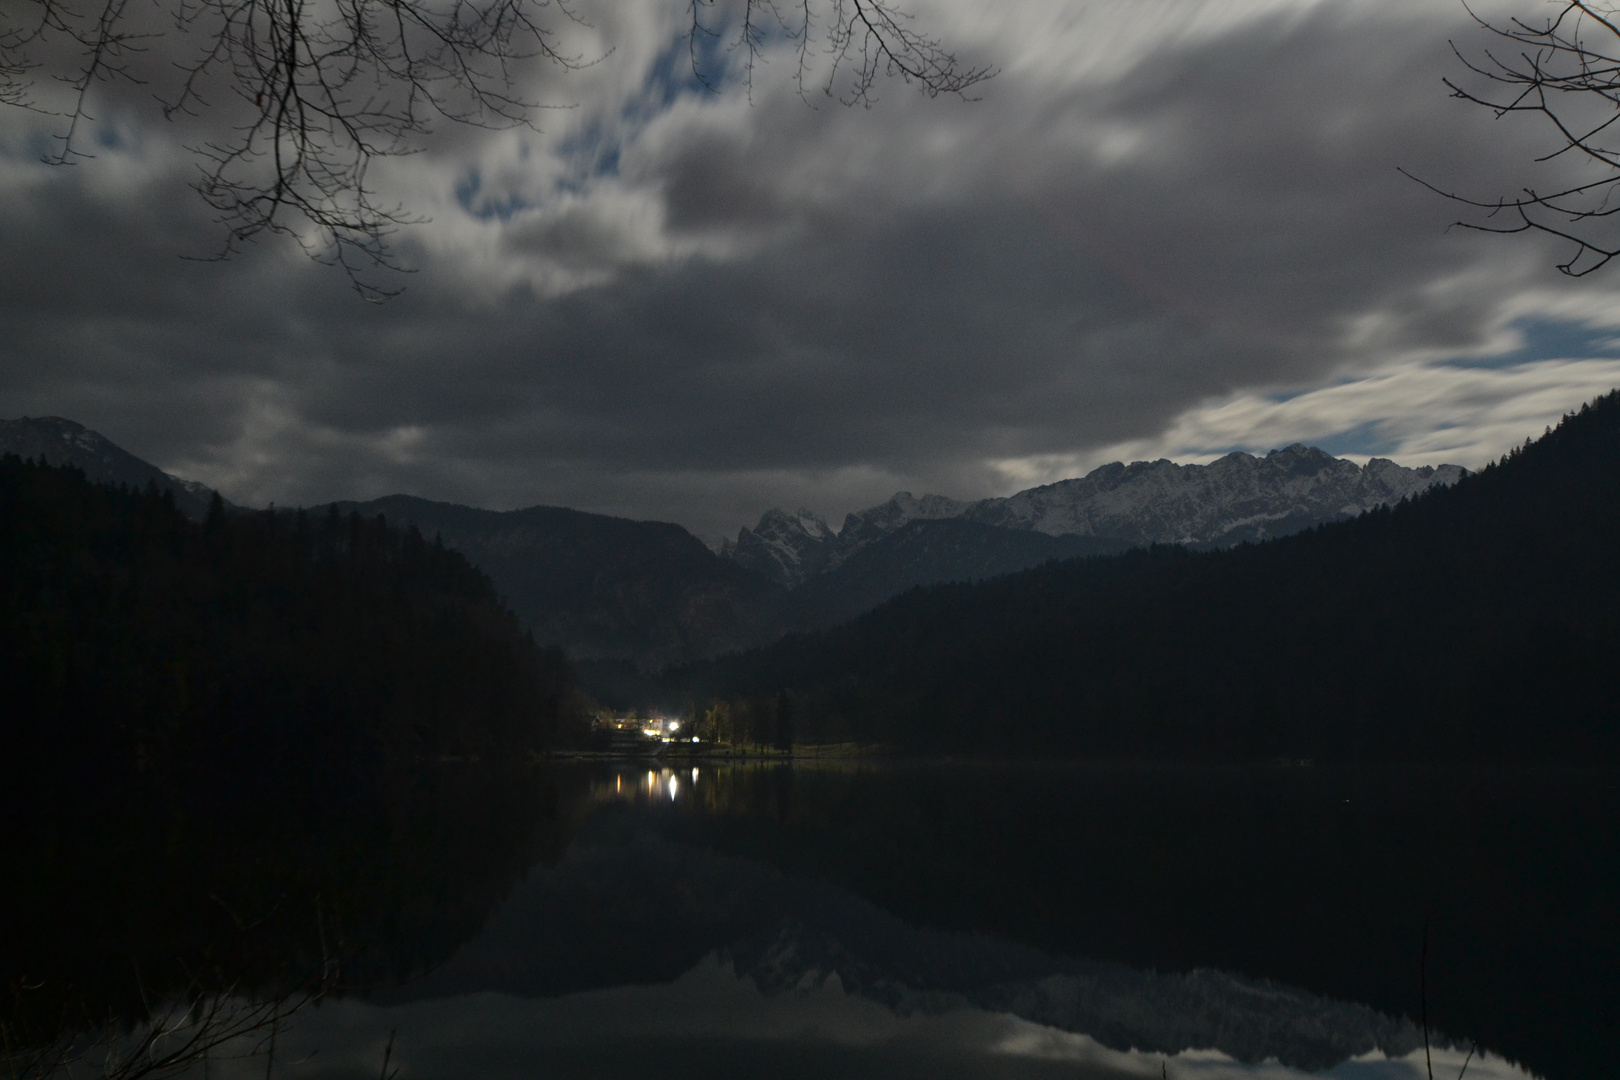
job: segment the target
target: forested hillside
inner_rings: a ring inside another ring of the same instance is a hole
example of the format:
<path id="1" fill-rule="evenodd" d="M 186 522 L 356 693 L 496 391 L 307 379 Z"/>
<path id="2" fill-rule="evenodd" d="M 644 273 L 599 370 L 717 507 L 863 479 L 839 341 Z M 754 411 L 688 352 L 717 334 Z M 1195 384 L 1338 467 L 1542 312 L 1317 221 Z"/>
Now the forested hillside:
<path id="1" fill-rule="evenodd" d="M 179 509 L 188 516 L 199 520 L 206 515 L 214 492 L 202 484 L 172 476 L 116 445 L 98 433 L 63 417 L 25 417 L 14 420 L 0 420 L 0 454 L 10 454 L 26 460 L 78 468 L 93 482 L 119 484 L 141 489 L 151 482 L 161 491 L 171 492 Z"/>
<path id="2" fill-rule="evenodd" d="M 1554 432 L 1450 488 L 1282 540 L 1203 555 L 1169 547 L 1059 563 L 989 582 L 914 590 L 845 626 L 670 675 L 664 693 L 670 702 L 726 700 L 800 739 L 828 731 L 918 749 L 1008 754 L 1347 759 L 1620 758 L 1620 394 L 1610 394 L 1566 418 Z"/>
<path id="3" fill-rule="evenodd" d="M 515 753 L 542 746 L 555 735 L 570 676 L 560 652 L 536 649 L 485 577 L 458 554 L 377 519 L 328 512 L 225 515 L 219 503 L 201 524 L 183 516 L 168 493 L 94 486 L 75 469 L 34 465 L 10 456 L 0 460 L 0 702 L 0 760 L 7 775 L 103 783 L 138 770 L 195 767 L 204 775 L 339 781 L 368 772 L 378 761 L 454 753 Z"/>
<path id="4" fill-rule="evenodd" d="M 775 637 L 783 599 L 779 587 L 716 555 L 684 528 L 670 523 L 631 520 L 555 507 L 536 507 L 500 512 L 396 495 L 341 508 L 416 526 L 426 536 L 439 536 L 492 578 L 502 596 L 542 643 L 561 645 L 574 658 L 630 658 L 652 668 L 704 658 Z"/>

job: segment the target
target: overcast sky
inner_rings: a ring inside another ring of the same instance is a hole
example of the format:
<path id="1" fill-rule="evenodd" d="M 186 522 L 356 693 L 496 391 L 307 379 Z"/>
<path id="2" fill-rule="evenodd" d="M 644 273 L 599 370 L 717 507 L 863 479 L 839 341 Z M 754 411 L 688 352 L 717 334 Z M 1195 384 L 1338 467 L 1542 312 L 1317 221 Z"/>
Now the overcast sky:
<path id="1" fill-rule="evenodd" d="M 799 97 L 787 51 L 757 72 L 751 94 L 734 78 L 712 93 L 683 75 L 685 0 L 600 0 L 562 30 L 591 67 L 533 72 L 542 131 L 445 130 L 420 153 L 373 170 L 383 195 L 430 219 L 396 238 L 407 292 L 380 306 L 359 299 L 342 274 L 268 242 L 225 264 L 184 261 L 218 242 L 208 211 L 189 188 L 199 127 L 165 123 L 144 87 L 108 87 L 95 101 L 94 158 L 65 169 L 39 163 L 53 119 L 0 107 L 0 416 L 66 415 L 174 473 L 210 483 L 243 504 L 303 504 L 400 492 L 500 509 L 543 503 L 681 523 L 712 539 L 779 505 L 840 517 L 903 489 L 969 498 L 1008 493 L 1119 459 L 1207 460 L 1236 448 L 1260 452 L 1301 440 L 1347 456 L 1479 466 L 1620 381 L 1620 268 L 1573 282 L 1552 269 L 1560 252 L 1534 239 L 1446 230 L 1458 210 L 1396 171 L 1492 197 L 1531 182 L 1548 132 L 1450 100 L 1440 78 L 1460 72 L 1448 46 L 1485 47 L 1458 0 L 915 0 L 908 9 L 966 61 L 1000 68 L 971 101 L 926 98 L 892 83 L 870 109 Z M 1486 7 L 1541 14 L 1538 0 Z"/>

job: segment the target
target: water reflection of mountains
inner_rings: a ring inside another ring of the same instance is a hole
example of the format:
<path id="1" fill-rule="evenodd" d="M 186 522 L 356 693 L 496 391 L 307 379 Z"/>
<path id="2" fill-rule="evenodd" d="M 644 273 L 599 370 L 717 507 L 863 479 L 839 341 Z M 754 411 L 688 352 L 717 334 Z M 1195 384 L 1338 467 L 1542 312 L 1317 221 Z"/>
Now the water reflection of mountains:
<path id="1" fill-rule="evenodd" d="M 1612 774 L 1082 767 L 659 768 L 626 765 L 523 769 L 457 766 L 378 778 L 363 791 L 289 790 L 272 803 L 204 785 L 182 790 L 156 785 L 43 818 L 0 836 L 11 885 L 0 902 L 6 925 L 29 928 L 3 941 L 6 1040 L 35 1044 L 105 1023 L 138 1024 L 149 1001 L 194 993 L 279 994 L 336 965 L 329 994 L 414 1009 L 484 1001 L 478 991 L 560 1002 L 619 987 L 679 988 L 718 961 L 772 1001 L 808 992 L 879 1004 L 902 1018 L 1006 1014 L 1112 1046 L 1171 1055 L 1195 1048 L 1317 1071 L 1371 1052 L 1398 1057 L 1420 1046 L 1418 949 L 1424 921 L 1434 926 L 1427 972 L 1434 1025 L 1558 1080 L 1592 1074 L 1615 1016 L 1620 800 Z"/>
<path id="2" fill-rule="evenodd" d="M 945 1012 L 966 1005 L 1089 1036 L 1108 1048 L 1170 1054 L 1192 1049 L 1216 1049 L 1244 1063 L 1272 1059 L 1296 1068 L 1317 1071 L 1374 1051 L 1400 1057 L 1423 1045 L 1419 1028 L 1363 1006 L 1326 999 L 1279 985 L 1208 970 L 1172 974 L 1137 971 L 1121 965 L 1058 960 L 1038 950 L 983 936 L 919 929 L 844 891 L 747 861 L 645 837 L 577 846 L 555 867 L 527 882 L 479 938 L 429 977 L 378 999 L 389 1004 L 489 991 L 527 997 L 553 997 L 622 984 L 670 982 L 715 953 L 767 995 L 801 992 L 835 978 L 844 990 L 882 1003 L 902 1015 Z"/>
<path id="3" fill-rule="evenodd" d="M 1420 953 L 1427 925 L 1428 1014 L 1433 1024 L 1554 1078 L 1590 1076 L 1608 1064 L 1613 1048 L 1600 1032 L 1620 1030 L 1620 1000 L 1612 982 L 1620 960 L 1612 913 L 1620 908 L 1620 775 L 1604 770 L 1215 768 L 1193 766 L 979 765 L 898 767 L 844 777 L 802 770 L 738 770 L 712 778 L 703 812 L 669 813 L 667 836 L 838 884 L 915 924 L 989 934 L 1062 954 L 1169 972 L 1215 968 L 1296 986 L 1325 998 L 1367 1003 L 1386 1015 L 1416 1017 L 1422 1012 Z"/>

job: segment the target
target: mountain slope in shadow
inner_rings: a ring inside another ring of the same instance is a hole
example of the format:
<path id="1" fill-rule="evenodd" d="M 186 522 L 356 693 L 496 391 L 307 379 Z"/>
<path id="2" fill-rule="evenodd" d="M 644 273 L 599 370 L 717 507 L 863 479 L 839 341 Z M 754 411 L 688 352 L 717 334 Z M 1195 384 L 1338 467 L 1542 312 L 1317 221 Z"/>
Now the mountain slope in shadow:
<path id="1" fill-rule="evenodd" d="M 205 516 L 214 491 L 201 483 L 172 476 L 114 444 L 103 436 L 73 421 L 58 417 L 25 417 L 14 420 L 0 420 L 0 454 L 14 454 L 26 460 L 44 461 L 57 466 L 72 466 L 82 471 L 92 483 L 121 484 L 138 490 L 154 483 L 159 490 L 173 493 L 176 506 L 189 517 L 199 521 Z"/>
<path id="2" fill-rule="evenodd" d="M 562 645 L 575 659 L 632 659 L 647 667 L 711 656 L 771 638 L 783 590 L 754 573 L 718 557 L 683 527 L 668 523 L 631 520 L 554 507 L 535 507 L 498 513 L 398 494 L 366 502 L 338 504 L 366 516 L 385 515 L 390 522 L 415 525 L 426 537 L 438 536 L 490 576 L 502 596 L 542 643 Z"/>

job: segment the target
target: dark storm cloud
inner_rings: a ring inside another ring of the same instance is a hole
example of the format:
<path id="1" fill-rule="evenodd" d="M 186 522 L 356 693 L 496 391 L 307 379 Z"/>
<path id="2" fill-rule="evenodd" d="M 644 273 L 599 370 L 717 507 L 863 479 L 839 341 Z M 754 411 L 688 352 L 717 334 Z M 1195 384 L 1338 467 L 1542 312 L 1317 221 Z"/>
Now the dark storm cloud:
<path id="1" fill-rule="evenodd" d="M 680 230 L 737 224 L 748 225 L 774 224 L 792 216 L 791 206 L 786 205 L 781 193 L 755 166 L 741 132 L 708 132 L 687 141 L 666 165 L 664 191 L 670 228 Z"/>
<path id="2" fill-rule="evenodd" d="M 5 414 L 69 414 L 169 468 L 199 475 L 245 501 L 307 502 L 401 491 L 502 507 L 543 501 L 686 522 L 708 533 L 726 531 L 770 504 L 811 499 L 828 511 L 864 506 L 903 484 L 967 497 L 990 493 L 1000 460 L 1064 454 L 1148 436 L 1197 403 L 1248 387 L 1310 383 L 1355 360 L 1414 349 L 1477 346 L 1508 290 L 1549 280 L 1542 251 L 1442 231 L 1452 209 L 1394 171 L 1497 185 L 1530 145 L 1445 100 L 1437 79 L 1451 67 L 1441 19 L 1323 12 L 1282 26 L 1271 20 L 1152 50 L 1124 77 L 1103 85 L 1061 84 L 1012 64 L 976 104 L 887 99 L 876 111 L 810 110 L 788 92 L 758 94 L 752 108 L 683 98 L 658 125 L 627 133 L 618 169 L 596 179 L 662 210 L 650 227 L 587 200 L 524 191 L 506 220 L 446 219 L 403 241 L 402 254 L 421 268 L 405 296 L 380 307 L 358 303 L 338 276 L 269 245 L 229 264 L 181 263 L 176 253 L 207 250 L 214 234 L 183 183 L 183 157 L 108 189 L 89 168 L 45 177 L 16 166 L 0 216 L 0 259 L 28 273 L 9 277 L 0 300 Z M 501 259 L 583 277 L 567 288 L 527 285 L 522 274 L 488 272 Z M 492 254 L 472 257 L 456 238 L 472 228 L 493 230 Z M 647 257 L 648 238 L 692 252 Z"/>

